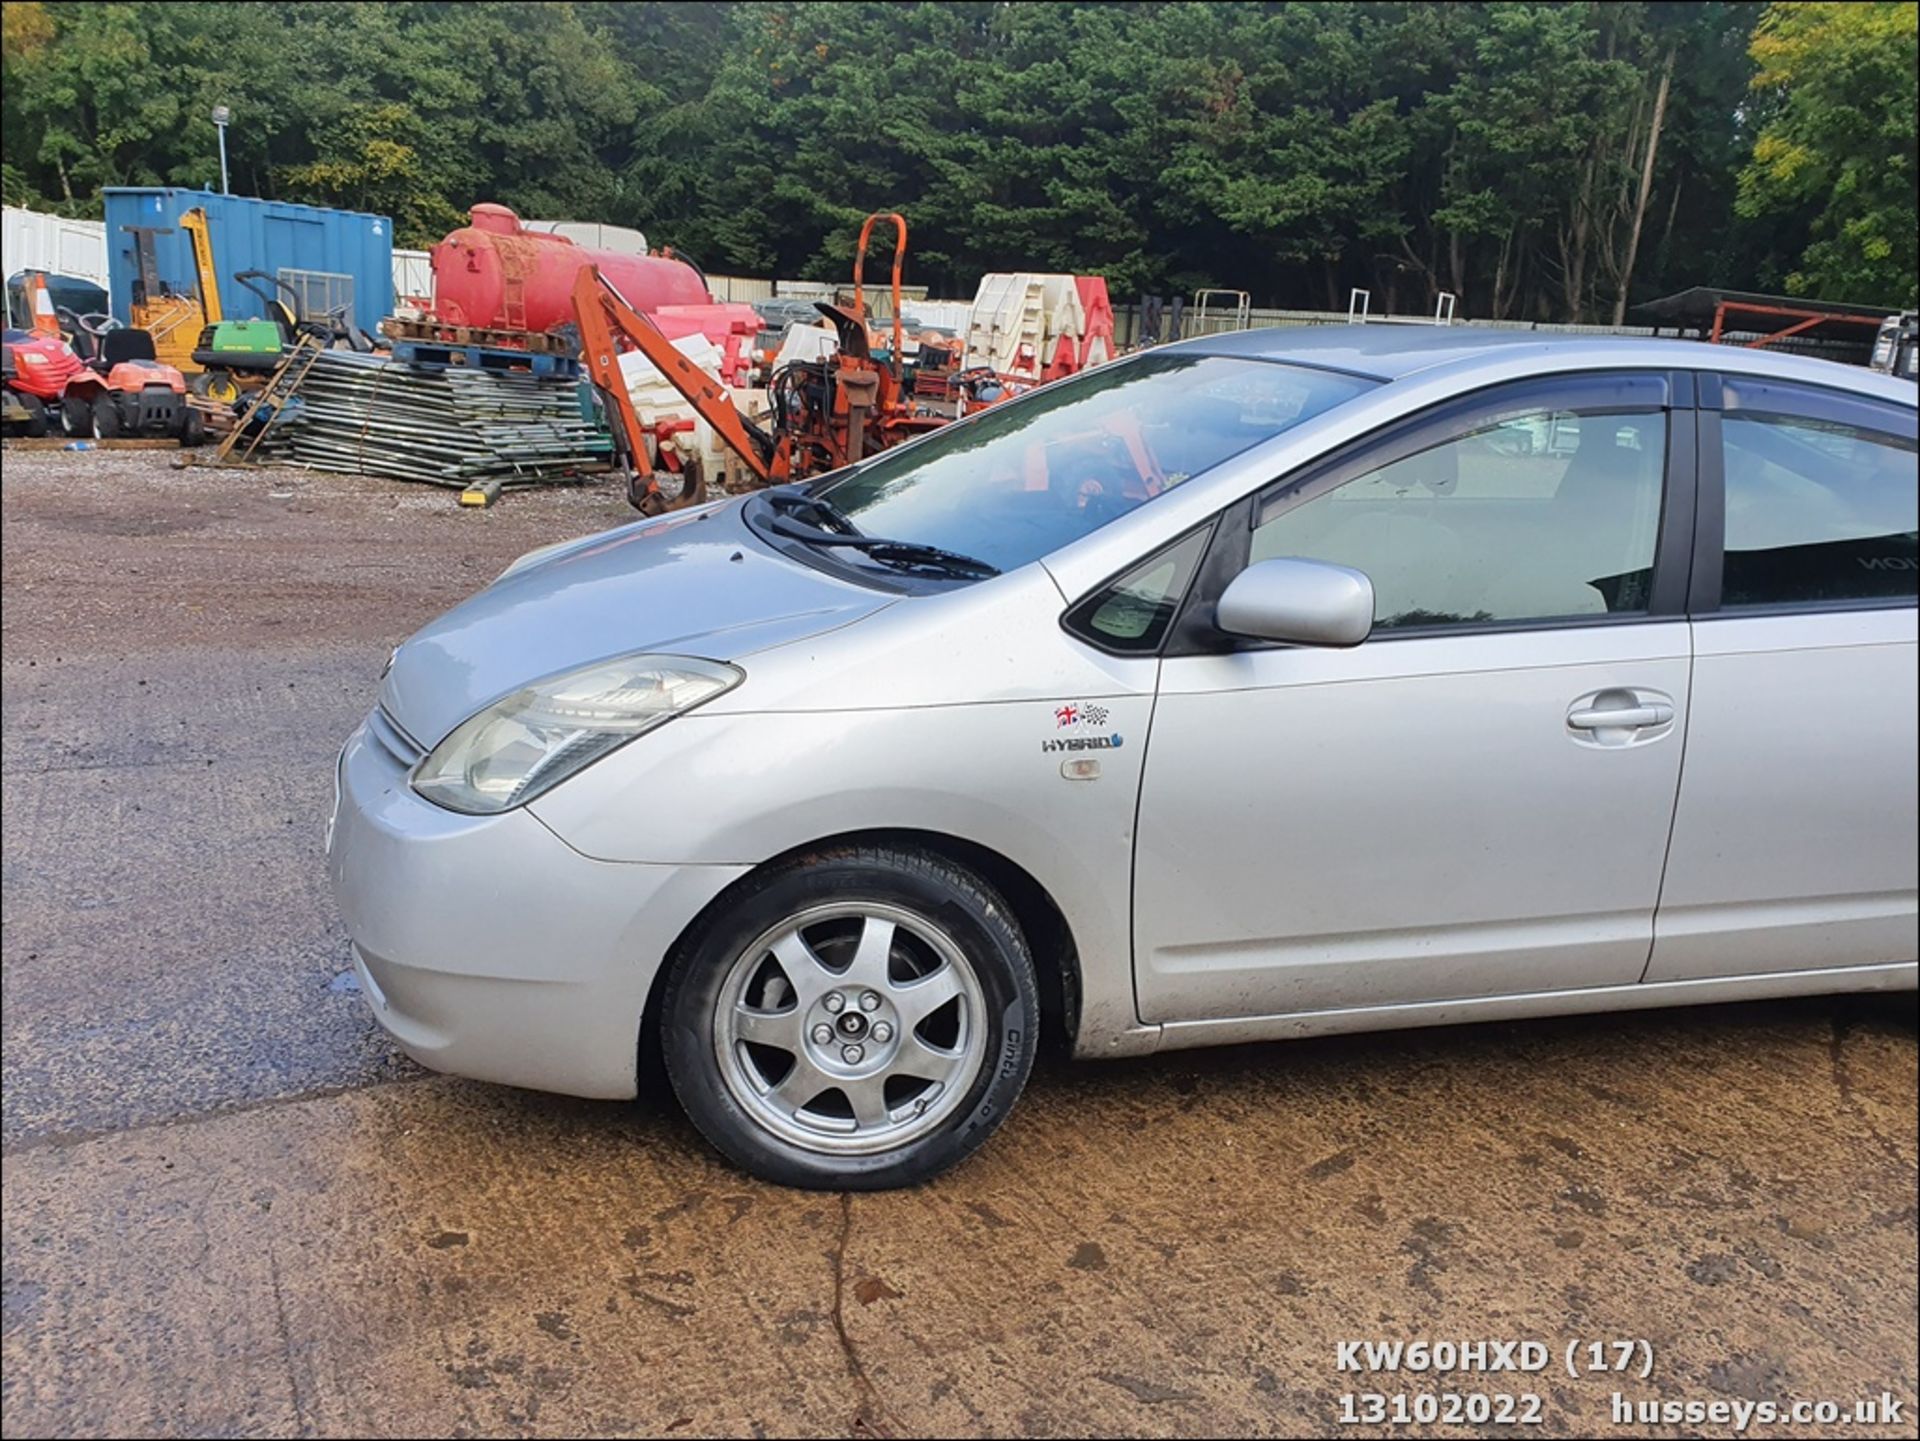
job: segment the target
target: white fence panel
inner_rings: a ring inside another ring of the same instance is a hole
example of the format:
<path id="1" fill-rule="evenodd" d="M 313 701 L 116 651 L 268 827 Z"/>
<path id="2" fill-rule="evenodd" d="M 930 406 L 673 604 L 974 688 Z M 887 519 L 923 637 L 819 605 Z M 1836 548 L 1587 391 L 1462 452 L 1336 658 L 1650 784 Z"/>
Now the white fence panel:
<path id="1" fill-rule="evenodd" d="M 715 275 L 707 275 L 708 288 L 715 301 L 721 303 L 748 303 L 774 298 L 774 282 L 769 279 Z"/>
<path id="2" fill-rule="evenodd" d="M 70 219 L 8 206 L 4 208 L 4 235 L 0 239 L 0 266 L 7 277 L 24 270 L 37 269 L 84 279 L 105 287 L 108 279 L 104 222 Z"/>
<path id="3" fill-rule="evenodd" d="M 392 280 L 396 303 L 403 303 L 412 297 L 424 301 L 432 296 L 432 274 L 429 252 L 422 250 L 409 250 L 395 249 L 392 253 Z"/>

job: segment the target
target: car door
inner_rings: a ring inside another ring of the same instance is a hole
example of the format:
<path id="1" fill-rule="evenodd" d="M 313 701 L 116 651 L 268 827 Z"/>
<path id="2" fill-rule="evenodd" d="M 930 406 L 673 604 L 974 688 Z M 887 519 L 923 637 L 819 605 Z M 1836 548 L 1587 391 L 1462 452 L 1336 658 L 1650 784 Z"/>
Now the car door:
<path id="1" fill-rule="evenodd" d="M 1203 1021 L 1631 983 L 1644 971 L 1679 775 L 1690 684 L 1685 590 L 1690 554 L 1694 437 L 1689 376 L 1612 373 L 1539 379 L 1494 388 L 1409 420 L 1245 503 L 1223 517 L 1164 657 L 1136 827 L 1136 999 L 1147 1022 Z M 1376 591 L 1375 632 L 1363 645 L 1339 650 L 1228 641 L 1206 623 L 1210 601 L 1244 564 L 1281 555 L 1339 562 L 1367 572 Z"/>
<path id="2" fill-rule="evenodd" d="M 1814 387 L 1732 376 L 1702 387 L 1699 537 L 1694 586 L 1694 674 L 1687 756 L 1648 979 L 1660 981 L 1908 962 L 1916 959 L 1916 872 L 1920 859 L 1916 820 L 1916 594 L 1920 589 L 1915 408 Z"/>

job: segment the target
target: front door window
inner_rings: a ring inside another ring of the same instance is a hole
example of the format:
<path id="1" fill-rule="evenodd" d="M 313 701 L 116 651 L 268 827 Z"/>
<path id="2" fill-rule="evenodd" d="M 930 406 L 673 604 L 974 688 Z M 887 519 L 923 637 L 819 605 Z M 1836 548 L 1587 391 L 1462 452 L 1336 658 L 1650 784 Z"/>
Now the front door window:
<path id="1" fill-rule="evenodd" d="M 1389 463 L 1279 513 L 1253 532 L 1251 559 L 1292 556 L 1346 564 L 1367 573 L 1375 586 L 1377 631 L 1646 613 L 1658 530 L 1667 428 L 1662 410 L 1587 415 L 1545 408 L 1484 425 Z"/>

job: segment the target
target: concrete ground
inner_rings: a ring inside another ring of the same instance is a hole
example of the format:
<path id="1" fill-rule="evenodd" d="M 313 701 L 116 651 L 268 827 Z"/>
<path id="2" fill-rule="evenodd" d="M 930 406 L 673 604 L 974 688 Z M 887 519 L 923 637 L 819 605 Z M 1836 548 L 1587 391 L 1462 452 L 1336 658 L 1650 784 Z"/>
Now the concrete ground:
<path id="1" fill-rule="evenodd" d="M 449 495 L 297 473 L 172 470 L 168 453 L 8 454 L 4 466 L 4 1410 L 7 1435 L 52 1434 L 1397 1434 L 1339 1422 L 1344 1392 L 1538 1393 L 1544 1435 L 1646 1434 L 1610 1425 L 1610 1397 L 1725 1402 L 1894 1395 L 1907 1409 L 1892 1427 L 1777 1427 L 1775 1434 L 1913 1435 L 1916 1391 L 1916 1041 L 1912 999 L 1833 1000 L 1480 1027 L 1041 1068 L 1010 1124 L 970 1165 L 921 1191 L 854 1198 L 780 1192 L 722 1165 L 667 1103 L 589 1104 L 432 1077 L 397 1056 L 353 992 L 344 937 L 325 892 L 320 851 L 331 755 L 369 702 L 387 648 L 529 547 L 625 520 L 613 488 L 512 496 L 490 513 L 458 512 Z M 1545 1340 L 1557 1359 L 1545 1374 L 1436 1377 L 1341 1373 L 1336 1343 L 1399 1338 Z M 1569 1340 L 1649 1341 L 1651 1378 L 1569 1377 L 1559 1361 Z M 1661 1434 L 1728 1435 L 1730 1426 L 1694 1423 Z"/>

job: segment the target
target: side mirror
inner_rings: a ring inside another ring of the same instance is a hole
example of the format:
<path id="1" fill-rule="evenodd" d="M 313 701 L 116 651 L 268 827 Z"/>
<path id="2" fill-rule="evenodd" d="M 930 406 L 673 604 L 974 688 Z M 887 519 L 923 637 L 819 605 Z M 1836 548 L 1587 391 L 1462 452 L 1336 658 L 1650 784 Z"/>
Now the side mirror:
<path id="1" fill-rule="evenodd" d="M 1229 634 L 1315 646 L 1344 647 L 1357 645 L 1367 638 L 1373 625 L 1375 600 L 1370 578 L 1358 569 L 1302 558 L 1274 558 L 1250 564 L 1227 585 L 1216 606 L 1215 625 Z"/>

